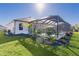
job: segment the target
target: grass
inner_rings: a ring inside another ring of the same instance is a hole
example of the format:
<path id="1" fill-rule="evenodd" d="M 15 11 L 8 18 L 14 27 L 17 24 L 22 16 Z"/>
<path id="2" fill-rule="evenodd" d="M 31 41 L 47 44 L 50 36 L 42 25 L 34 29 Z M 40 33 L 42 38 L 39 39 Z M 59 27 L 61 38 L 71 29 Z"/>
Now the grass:
<path id="1" fill-rule="evenodd" d="M 70 44 L 66 47 L 62 45 L 63 46 L 55 46 L 57 47 L 51 46 L 40 44 L 37 43 L 30 38 L 26 36 L 7 36 L 3 34 L 5 33 L 1 32 L 0 33 L 0 56 L 78 56 L 79 54 L 79 33 L 78 32 L 74 32 L 73 36 L 71 37 Z"/>

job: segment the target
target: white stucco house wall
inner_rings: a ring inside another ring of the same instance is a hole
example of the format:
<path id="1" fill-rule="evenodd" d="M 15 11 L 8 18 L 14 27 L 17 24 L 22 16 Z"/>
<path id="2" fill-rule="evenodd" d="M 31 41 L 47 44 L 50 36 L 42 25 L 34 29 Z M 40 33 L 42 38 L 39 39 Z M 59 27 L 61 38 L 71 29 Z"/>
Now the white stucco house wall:
<path id="1" fill-rule="evenodd" d="M 9 34 L 8 32 L 10 32 L 10 34 L 25 34 L 30 34 L 29 30 L 29 26 L 31 23 L 31 21 L 35 20 L 30 17 L 27 18 L 25 18 L 15 19 L 8 24 L 6 26 L 6 34 Z"/>

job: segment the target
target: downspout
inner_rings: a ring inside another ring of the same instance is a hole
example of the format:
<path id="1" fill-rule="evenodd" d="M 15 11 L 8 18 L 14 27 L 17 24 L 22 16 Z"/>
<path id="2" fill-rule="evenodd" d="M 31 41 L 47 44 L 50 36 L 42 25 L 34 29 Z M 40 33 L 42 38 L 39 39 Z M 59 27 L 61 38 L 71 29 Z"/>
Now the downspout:
<path id="1" fill-rule="evenodd" d="M 16 21 L 14 19 L 14 34 L 15 36 L 16 26 Z"/>

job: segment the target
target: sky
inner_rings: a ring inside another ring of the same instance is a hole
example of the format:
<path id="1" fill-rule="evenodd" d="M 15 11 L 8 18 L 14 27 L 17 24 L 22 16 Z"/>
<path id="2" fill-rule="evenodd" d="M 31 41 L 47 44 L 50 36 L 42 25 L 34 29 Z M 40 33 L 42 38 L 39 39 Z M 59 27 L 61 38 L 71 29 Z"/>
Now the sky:
<path id="1" fill-rule="evenodd" d="M 79 4 L 75 3 L 77 4 L 74 3 L 73 5 L 72 3 L 68 4 L 69 3 L 64 4 L 63 2 L 63 4 L 59 3 L 61 4 L 56 3 L 58 4 L 52 3 L 48 3 L 50 4 L 46 3 L 45 2 L 44 6 L 43 10 L 39 13 L 38 8 L 37 10 L 36 4 L 32 3 L 28 3 L 24 4 L 25 3 L 20 3 L 14 4 L 16 3 L 10 4 L 12 3 L 5 3 L 7 4 L 4 3 L 2 4 L 0 4 L 0 25 L 3 25 L 4 26 L 10 22 L 14 19 L 20 18 L 33 17 L 31 18 L 38 19 L 39 18 L 48 16 L 53 15 L 58 15 L 62 17 L 63 19 L 64 20 L 72 25 L 77 24 L 79 23 Z"/>

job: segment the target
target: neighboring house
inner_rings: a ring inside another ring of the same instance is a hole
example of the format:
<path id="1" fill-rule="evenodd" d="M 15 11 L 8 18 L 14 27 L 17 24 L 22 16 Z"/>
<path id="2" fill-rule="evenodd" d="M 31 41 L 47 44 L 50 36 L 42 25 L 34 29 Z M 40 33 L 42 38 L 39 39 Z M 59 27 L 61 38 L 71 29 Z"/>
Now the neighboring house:
<path id="1" fill-rule="evenodd" d="M 7 28 L 1 25 L 0 26 L 0 31 L 5 31 L 6 29 Z"/>
<path id="2" fill-rule="evenodd" d="M 6 25 L 7 30 L 6 34 L 15 34 L 13 35 L 20 34 L 30 34 L 29 30 L 29 26 L 31 23 L 31 21 L 35 20 L 30 17 L 29 17 L 27 18 L 14 19 L 13 21 Z"/>

